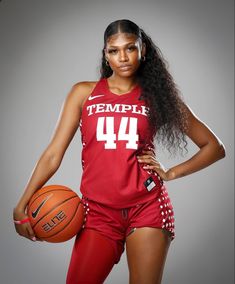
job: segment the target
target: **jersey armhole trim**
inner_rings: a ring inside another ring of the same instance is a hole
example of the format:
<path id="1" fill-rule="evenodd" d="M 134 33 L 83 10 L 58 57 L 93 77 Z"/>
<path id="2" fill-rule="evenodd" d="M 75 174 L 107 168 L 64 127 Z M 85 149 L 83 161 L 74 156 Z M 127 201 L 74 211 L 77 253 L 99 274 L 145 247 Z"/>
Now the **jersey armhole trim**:
<path id="1" fill-rule="evenodd" d="M 88 99 L 96 90 L 100 84 L 102 79 L 99 79 L 96 83 L 89 95 L 87 97 L 84 101 L 83 105 L 81 109 L 81 113 Z"/>

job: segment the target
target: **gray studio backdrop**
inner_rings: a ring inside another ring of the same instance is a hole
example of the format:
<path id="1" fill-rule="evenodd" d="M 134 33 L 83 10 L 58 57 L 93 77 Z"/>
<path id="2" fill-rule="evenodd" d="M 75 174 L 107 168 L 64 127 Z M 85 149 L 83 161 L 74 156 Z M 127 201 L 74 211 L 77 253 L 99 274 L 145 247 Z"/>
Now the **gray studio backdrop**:
<path id="1" fill-rule="evenodd" d="M 111 21 L 122 18 L 127 18 L 136 22 L 150 35 L 170 64 L 170 70 L 185 100 L 199 118 L 205 122 L 225 144 L 227 152 L 226 158 L 195 174 L 167 183 L 169 193 L 175 210 L 176 226 L 176 238 L 171 245 L 166 264 L 163 284 L 233 284 L 233 171 L 234 144 L 233 135 L 233 72 L 233 0 L 222 1 L 206 0 L 132 1 L 67 1 L 1 0 L 0 5 L 0 73 L 0 90 L 1 156 L 0 227 L 0 284 L 64 284 L 74 239 L 61 244 L 41 243 L 34 243 L 17 235 L 12 220 L 12 210 L 20 197 L 37 160 L 49 142 L 57 121 L 63 101 L 73 84 L 80 81 L 92 81 L 98 79 L 104 30 Z M 80 132 L 78 130 L 65 155 L 59 171 L 47 182 L 68 185 L 80 195 L 79 187 L 81 175 L 81 142 Z M 114 266 L 105 283 L 110 284 L 128 283 L 128 270 L 125 252 L 119 264 Z M 190 142 L 188 156 L 169 159 L 167 152 L 158 150 L 159 159 L 168 168 L 196 153 L 197 147 Z"/>

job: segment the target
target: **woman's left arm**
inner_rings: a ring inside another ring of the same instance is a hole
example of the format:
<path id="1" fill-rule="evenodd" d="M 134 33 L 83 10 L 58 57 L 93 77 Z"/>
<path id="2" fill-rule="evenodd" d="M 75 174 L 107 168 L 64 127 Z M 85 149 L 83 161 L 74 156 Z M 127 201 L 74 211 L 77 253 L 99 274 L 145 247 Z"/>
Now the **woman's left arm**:
<path id="1" fill-rule="evenodd" d="M 185 176 L 200 170 L 225 157 L 225 148 L 223 144 L 220 139 L 216 136 L 208 126 L 200 120 L 196 116 L 188 106 L 186 107 L 188 114 L 188 128 L 185 134 L 201 149 L 197 153 L 188 160 L 178 165 L 173 167 L 167 171 L 167 175 L 170 180 Z"/>
<path id="2" fill-rule="evenodd" d="M 188 128 L 185 134 L 200 148 L 198 152 L 186 161 L 171 168 L 167 170 L 151 155 L 149 151 L 144 152 L 150 154 L 151 158 L 145 160 L 148 164 L 146 169 L 152 169 L 158 173 L 162 179 L 167 181 L 179 178 L 193 173 L 200 170 L 225 157 L 225 148 L 223 144 L 220 139 L 216 136 L 208 126 L 196 117 L 196 116 L 188 106 L 185 106 L 188 114 Z"/>

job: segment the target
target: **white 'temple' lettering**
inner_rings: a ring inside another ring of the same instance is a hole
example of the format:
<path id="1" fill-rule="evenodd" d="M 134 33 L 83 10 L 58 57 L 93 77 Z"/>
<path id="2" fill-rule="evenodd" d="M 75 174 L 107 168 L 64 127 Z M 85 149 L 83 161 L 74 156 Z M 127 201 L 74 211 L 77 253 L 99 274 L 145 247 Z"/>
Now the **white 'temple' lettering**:
<path id="1" fill-rule="evenodd" d="M 117 104 L 111 105 L 113 104 L 107 104 L 101 103 L 99 104 L 95 104 L 87 106 L 88 114 L 88 116 L 92 115 L 96 113 L 109 112 L 128 113 L 133 113 L 142 115 L 147 116 L 147 111 L 149 108 L 145 106 L 132 105 L 124 104 Z"/>

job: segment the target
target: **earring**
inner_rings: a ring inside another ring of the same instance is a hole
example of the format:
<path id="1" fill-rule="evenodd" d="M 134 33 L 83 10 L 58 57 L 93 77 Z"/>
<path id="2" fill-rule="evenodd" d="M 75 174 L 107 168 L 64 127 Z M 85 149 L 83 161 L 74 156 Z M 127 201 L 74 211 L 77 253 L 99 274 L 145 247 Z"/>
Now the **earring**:
<path id="1" fill-rule="evenodd" d="M 143 61 L 143 63 L 146 59 L 146 57 L 144 55 L 142 58 L 141 56 L 141 61 Z"/>
<path id="2" fill-rule="evenodd" d="M 109 62 L 106 60 L 105 62 L 106 66 L 109 66 Z"/>

